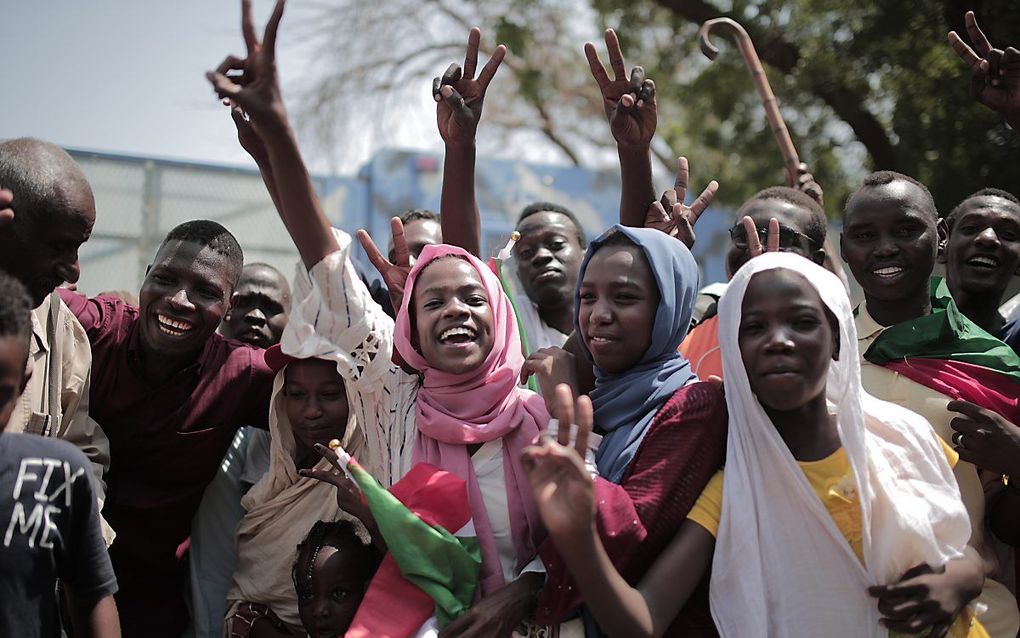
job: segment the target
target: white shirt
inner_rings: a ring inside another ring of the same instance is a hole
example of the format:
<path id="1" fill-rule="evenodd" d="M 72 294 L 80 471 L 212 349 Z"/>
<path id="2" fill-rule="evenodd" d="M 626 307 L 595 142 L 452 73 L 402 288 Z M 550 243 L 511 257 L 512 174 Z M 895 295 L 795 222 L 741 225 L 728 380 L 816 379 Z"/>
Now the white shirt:
<path id="1" fill-rule="evenodd" d="M 332 343 L 338 351 L 338 366 L 346 382 L 349 403 L 364 431 L 368 458 L 358 459 L 385 487 L 391 486 L 411 469 L 414 440 L 418 433 L 416 425 L 416 400 L 421 381 L 419 377 L 407 373 L 391 362 L 394 322 L 371 297 L 349 260 L 350 235 L 335 230 L 340 249 L 326 257 L 309 271 L 299 268 L 294 284 L 295 302 L 292 311 L 301 313 L 307 321 L 308 329 Z M 502 440 L 498 439 L 484 444 L 472 458 L 479 486 L 493 532 L 505 578 L 508 582 L 515 579 L 516 552 L 511 532 L 503 466 Z M 543 571 L 540 560 L 536 558 L 522 572 Z M 294 353 L 300 344 L 285 344 L 285 351 Z M 299 341 L 309 335 L 296 335 L 294 340 Z"/>

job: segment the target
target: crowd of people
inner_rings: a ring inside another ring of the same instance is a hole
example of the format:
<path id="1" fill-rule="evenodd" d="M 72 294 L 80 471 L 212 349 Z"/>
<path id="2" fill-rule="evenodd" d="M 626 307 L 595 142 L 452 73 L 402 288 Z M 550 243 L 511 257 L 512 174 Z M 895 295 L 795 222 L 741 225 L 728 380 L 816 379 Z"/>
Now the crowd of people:
<path id="1" fill-rule="evenodd" d="M 606 31 L 609 71 L 590 42 L 584 48 L 619 152 L 622 186 L 619 222 L 590 240 L 571 210 L 547 201 L 526 206 L 500 259 L 484 262 L 475 190 L 475 140 L 486 93 L 508 51 L 501 44 L 479 69 L 480 30 L 470 30 L 464 66 L 453 64 L 433 82 L 438 128 L 446 149 L 440 214 L 414 209 L 391 220 L 392 241 L 383 252 L 363 230 L 356 235 L 380 278 L 368 278 L 352 263 L 353 236 L 329 224 L 311 183 L 281 95 L 274 49 L 285 1 L 278 0 L 260 39 L 248 0 L 241 1 L 245 57 L 228 56 L 207 78 L 226 107 L 301 258 L 293 282 L 267 264 L 248 263 L 230 230 L 211 220 L 190 220 L 171 230 L 154 255 L 138 292 L 85 296 L 76 292 L 79 247 L 88 239 L 98 215 L 89 182 L 66 151 L 29 137 L 0 144 L 0 636 L 252 637 L 767 636 L 780 638 L 908 635 L 1013 638 L 1020 632 L 1014 547 L 1020 542 L 1020 424 L 1020 319 L 999 312 L 1020 265 L 1020 199 L 1003 189 L 983 188 L 941 216 L 926 185 L 904 174 L 881 170 L 867 176 L 846 202 L 837 256 L 831 247 L 820 187 L 804 165 L 796 186 L 767 185 L 738 208 L 730 235 L 725 292 L 709 308 L 699 303 L 699 266 L 692 254 L 696 224 L 721 186 L 714 181 L 688 202 L 689 161 L 680 157 L 674 186 L 657 196 L 649 151 L 657 125 L 655 84 L 636 66 L 629 75 L 616 33 Z M 949 33 L 950 48 L 972 69 L 972 94 L 1020 132 L 1020 50 L 993 47 L 968 12 L 966 38 Z M 864 303 L 852 306 L 839 256 L 863 291 Z M 507 277 L 519 279 L 521 293 L 508 293 Z"/>

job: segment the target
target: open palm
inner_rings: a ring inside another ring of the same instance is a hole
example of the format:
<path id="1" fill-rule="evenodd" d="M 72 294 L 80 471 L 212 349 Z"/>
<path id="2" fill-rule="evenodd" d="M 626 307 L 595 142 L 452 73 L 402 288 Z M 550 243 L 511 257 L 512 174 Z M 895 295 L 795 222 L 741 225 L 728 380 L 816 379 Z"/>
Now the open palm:
<path id="1" fill-rule="evenodd" d="M 522 463 L 529 480 L 540 515 L 549 533 L 556 539 L 565 540 L 589 533 L 594 521 L 594 482 L 583 461 L 593 423 L 593 412 L 590 399 L 586 396 L 580 397 L 575 404 L 571 388 L 564 383 L 556 387 L 550 410 L 560 424 L 555 438 L 550 434 L 543 434 L 537 444 L 526 449 L 523 454 Z M 571 432 L 576 411 L 576 439 L 571 443 Z"/>

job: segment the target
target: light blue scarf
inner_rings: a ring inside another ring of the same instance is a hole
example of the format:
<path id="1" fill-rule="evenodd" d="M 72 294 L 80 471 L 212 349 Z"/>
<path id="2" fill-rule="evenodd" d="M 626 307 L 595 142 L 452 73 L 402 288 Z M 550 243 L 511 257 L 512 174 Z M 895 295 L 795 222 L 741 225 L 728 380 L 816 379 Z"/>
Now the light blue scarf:
<path id="1" fill-rule="evenodd" d="M 638 449 L 656 413 L 677 390 L 697 380 L 689 362 L 677 351 L 690 327 L 699 281 L 699 271 L 694 258 L 686 246 L 679 241 L 657 230 L 632 228 L 615 225 L 590 244 L 581 266 L 575 296 L 574 326 L 581 347 L 588 360 L 594 362 L 590 352 L 584 343 L 577 310 L 580 306 L 580 283 L 590 260 L 610 235 L 620 232 L 642 249 L 659 287 L 660 302 L 656 311 L 651 344 L 637 364 L 625 372 L 612 374 L 595 367 L 596 385 L 591 395 L 595 414 L 595 423 L 606 433 L 596 454 L 597 469 L 603 478 L 618 484 Z"/>

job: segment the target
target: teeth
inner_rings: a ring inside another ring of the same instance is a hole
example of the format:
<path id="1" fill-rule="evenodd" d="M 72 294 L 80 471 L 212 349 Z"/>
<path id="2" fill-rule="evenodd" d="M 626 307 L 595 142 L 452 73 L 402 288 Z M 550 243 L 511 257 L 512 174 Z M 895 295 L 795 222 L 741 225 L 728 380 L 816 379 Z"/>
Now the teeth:
<path id="1" fill-rule="evenodd" d="M 873 271 L 874 274 L 881 277 L 888 277 L 896 275 L 904 271 L 899 267 L 887 267 Z"/>
<path id="2" fill-rule="evenodd" d="M 192 326 L 189 324 L 175 320 L 163 315 L 157 315 L 160 329 L 166 334 L 176 336 L 183 334 L 191 330 Z"/>
<path id="3" fill-rule="evenodd" d="M 441 333 L 440 338 L 441 341 L 445 341 L 451 337 L 455 336 L 464 335 L 471 339 L 475 338 L 475 332 L 469 328 L 463 327 L 454 327 L 446 330 Z"/>
<path id="4" fill-rule="evenodd" d="M 592 336 L 590 341 L 602 343 L 606 343 L 612 341 L 612 339 L 600 336 Z"/>
<path id="5" fill-rule="evenodd" d="M 977 256 L 970 259 L 968 263 L 984 266 L 991 267 L 996 267 L 999 265 L 997 261 L 993 259 L 986 257 Z"/>

